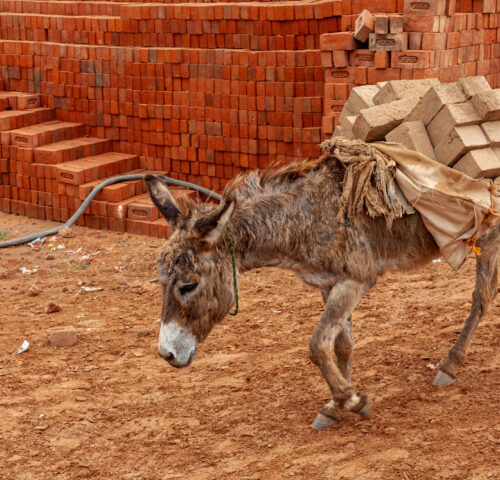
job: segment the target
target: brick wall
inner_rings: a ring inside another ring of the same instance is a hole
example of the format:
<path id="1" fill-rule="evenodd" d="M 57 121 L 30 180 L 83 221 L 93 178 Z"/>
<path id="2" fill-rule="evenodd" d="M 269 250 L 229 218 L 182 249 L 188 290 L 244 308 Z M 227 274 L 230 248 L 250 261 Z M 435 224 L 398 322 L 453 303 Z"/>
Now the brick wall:
<path id="1" fill-rule="evenodd" d="M 499 1 L 433 0 L 418 2 L 403 0 L 287 2 L 224 3 L 212 2 L 143 5 L 138 2 L 122 5 L 113 2 L 0 1 L 0 68 L 4 89 L 41 93 L 42 105 L 56 108 L 56 119 L 86 124 L 91 135 L 112 140 L 114 150 L 140 156 L 140 168 L 167 171 L 172 175 L 219 191 L 240 170 L 319 155 L 317 144 L 332 132 L 353 86 L 393 79 L 436 77 L 445 82 L 469 75 L 485 75 L 493 87 L 500 86 Z M 330 33 L 354 31 L 357 16 L 365 8 L 376 14 L 403 14 L 402 51 L 370 50 L 369 45 L 353 41 L 344 48 L 328 41 Z"/>

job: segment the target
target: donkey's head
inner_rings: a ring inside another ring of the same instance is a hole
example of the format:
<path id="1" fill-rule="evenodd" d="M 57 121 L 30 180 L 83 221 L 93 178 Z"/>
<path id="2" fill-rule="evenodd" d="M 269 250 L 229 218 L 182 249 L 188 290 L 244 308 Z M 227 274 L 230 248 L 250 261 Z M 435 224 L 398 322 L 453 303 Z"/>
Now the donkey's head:
<path id="1" fill-rule="evenodd" d="M 159 278 L 163 291 L 163 304 L 158 349 L 159 355 L 177 368 L 189 366 L 195 356 L 197 343 L 204 340 L 215 324 L 221 321 L 229 311 L 234 302 L 231 255 L 226 230 L 227 224 L 234 210 L 235 202 L 224 200 L 217 209 L 211 210 L 206 207 L 200 207 L 188 201 L 177 201 L 160 177 L 148 174 L 145 179 L 151 198 L 162 214 L 175 230 L 160 252 L 159 261 Z"/>

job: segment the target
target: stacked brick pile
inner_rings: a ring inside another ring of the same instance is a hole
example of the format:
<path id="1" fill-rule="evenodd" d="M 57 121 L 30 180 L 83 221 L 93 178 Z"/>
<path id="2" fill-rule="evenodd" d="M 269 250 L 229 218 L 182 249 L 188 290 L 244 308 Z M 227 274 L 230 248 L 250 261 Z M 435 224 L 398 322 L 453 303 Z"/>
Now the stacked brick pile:
<path id="1" fill-rule="evenodd" d="M 460 79 L 456 82 L 442 84 L 436 79 L 412 80 L 400 80 L 385 82 L 372 86 L 355 87 L 340 117 L 341 125 L 336 128 L 336 134 L 368 141 L 385 140 L 402 144 L 411 149 L 456 169 L 474 178 L 487 177 L 493 178 L 500 175 L 500 89 L 492 89 L 483 76 Z"/>
<path id="2" fill-rule="evenodd" d="M 370 6 L 370 2 L 364 2 L 371 11 L 364 10 L 349 27 L 345 25 L 344 31 L 321 35 L 322 62 L 325 68 L 325 85 L 323 133 L 330 132 L 339 124 L 340 114 L 352 88 L 358 85 L 373 85 L 383 81 L 437 78 L 442 82 L 452 82 L 467 76 L 484 75 L 492 87 L 500 86 L 500 44 L 498 36 L 500 1 L 444 1 L 436 0 L 418 1 L 406 0 L 397 4 L 402 7 L 398 13 L 380 14 Z"/>
<path id="3" fill-rule="evenodd" d="M 500 5 L 498 1 L 456 0 L 355 0 L 186 2 L 175 0 L 152 4 L 146 1 L 77 1 L 0 0 L 0 91 L 35 93 L 43 110 L 0 110 L 1 132 L 56 120 L 65 124 L 67 144 L 57 146 L 54 154 L 50 146 L 61 141 L 63 126 L 44 126 L 37 145 L 6 144 L 2 145 L 0 204 L 6 211 L 62 220 L 73 213 L 92 182 L 124 169 L 161 172 L 220 191 L 230 179 L 242 170 L 318 156 L 320 141 L 331 135 L 353 88 L 391 80 L 436 78 L 447 83 L 469 76 L 484 75 L 492 89 L 500 86 L 498 33 Z M 134 209 L 118 208 L 118 202 L 134 203 L 134 195 L 144 195 L 143 187 L 133 183 L 107 188 L 82 220 L 85 225 L 158 234 L 161 222 L 150 209 L 143 208 L 140 217 L 132 218 Z M 86 170 L 79 164 L 60 166 L 65 163 L 110 153 L 128 155 L 130 164 L 107 158 L 115 167 L 95 166 Z M 90 149 L 81 142 L 82 132 L 99 142 Z M 144 199 L 139 197 L 137 203 L 144 206 Z"/>
<path id="4" fill-rule="evenodd" d="M 54 108 L 39 107 L 40 95 L 17 92 L 0 92 L 0 139 L 1 147 L 0 172 L 0 210 L 11 213 L 64 222 L 77 210 L 93 188 L 107 178 L 126 173 L 156 173 L 139 168 L 139 159 L 137 155 L 112 152 L 110 140 L 86 136 L 84 124 L 54 120 Z M 168 234 L 169 228 L 152 203 L 141 179 L 107 186 L 97 196 L 79 219 L 78 224 L 97 228 L 145 234 L 165 238 Z M 196 195 L 193 191 L 173 187 L 174 195 Z"/>

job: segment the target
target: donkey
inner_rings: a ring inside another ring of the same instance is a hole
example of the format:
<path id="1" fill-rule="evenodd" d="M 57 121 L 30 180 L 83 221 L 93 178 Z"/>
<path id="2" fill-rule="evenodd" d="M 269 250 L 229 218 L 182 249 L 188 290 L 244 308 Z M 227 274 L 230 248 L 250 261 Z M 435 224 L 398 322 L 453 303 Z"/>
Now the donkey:
<path id="1" fill-rule="evenodd" d="M 366 394 L 355 391 L 351 381 L 351 360 L 353 345 L 351 329 L 353 311 L 360 299 L 376 282 L 378 277 L 388 271 L 405 271 L 423 266 L 439 255 L 439 249 L 417 212 L 397 218 L 389 230 L 383 217 L 372 218 L 362 214 L 343 223 L 336 220 L 344 175 L 344 168 L 334 159 L 323 156 L 318 160 L 298 163 L 263 173 L 251 172 L 234 180 L 226 186 L 219 208 L 209 209 L 206 205 L 188 200 L 177 201 L 161 178 L 149 174 L 145 179 L 152 200 L 173 228 L 173 233 L 161 250 L 159 257 L 159 278 L 163 291 L 163 303 L 158 348 L 159 355 L 176 368 L 189 366 L 195 357 L 197 344 L 205 339 L 213 327 L 226 316 L 235 302 L 231 248 L 231 231 L 234 238 L 234 253 L 237 271 L 241 273 L 255 268 L 274 266 L 292 270 L 307 284 L 320 290 L 326 307 L 310 340 L 310 359 L 320 370 L 331 391 L 332 400 L 321 409 L 311 427 L 317 429 L 326 428 L 340 421 L 339 412 L 342 407 L 367 419 L 371 417 L 371 402 Z M 435 378 L 434 385 L 443 386 L 456 382 L 456 366 L 463 362 L 474 331 L 496 293 L 500 226 L 485 233 L 477 242 L 482 252 L 477 258 L 476 279 L 472 309 L 461 333 Z"/>

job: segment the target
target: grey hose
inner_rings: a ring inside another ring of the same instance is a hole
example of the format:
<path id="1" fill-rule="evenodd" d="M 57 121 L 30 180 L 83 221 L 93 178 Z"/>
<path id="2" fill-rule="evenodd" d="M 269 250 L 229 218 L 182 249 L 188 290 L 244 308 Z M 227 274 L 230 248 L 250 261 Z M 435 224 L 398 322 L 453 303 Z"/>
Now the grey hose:
<path id="1" fill-rule="evenodd" d="M 82 204 L 67 222 L 50 230 L 11 240 L 0 242 L 0 248 L 19 245 L 32 241 L 38 238 L 44 237 L 57 234 L 60 229 L 73 225 L 86 209 L 95 196 L 106 186 L 126 181 L 141 180 L 147 175 L 144 174 L 130 174 L 109 178 L 94 188 Z M 208 196 L 220 201 L 222 196 L 210 190 L 192 183 L 174 179 L 164 175 L 158 175 L 164 182 L 169 184 L 193 189 Z"/>

